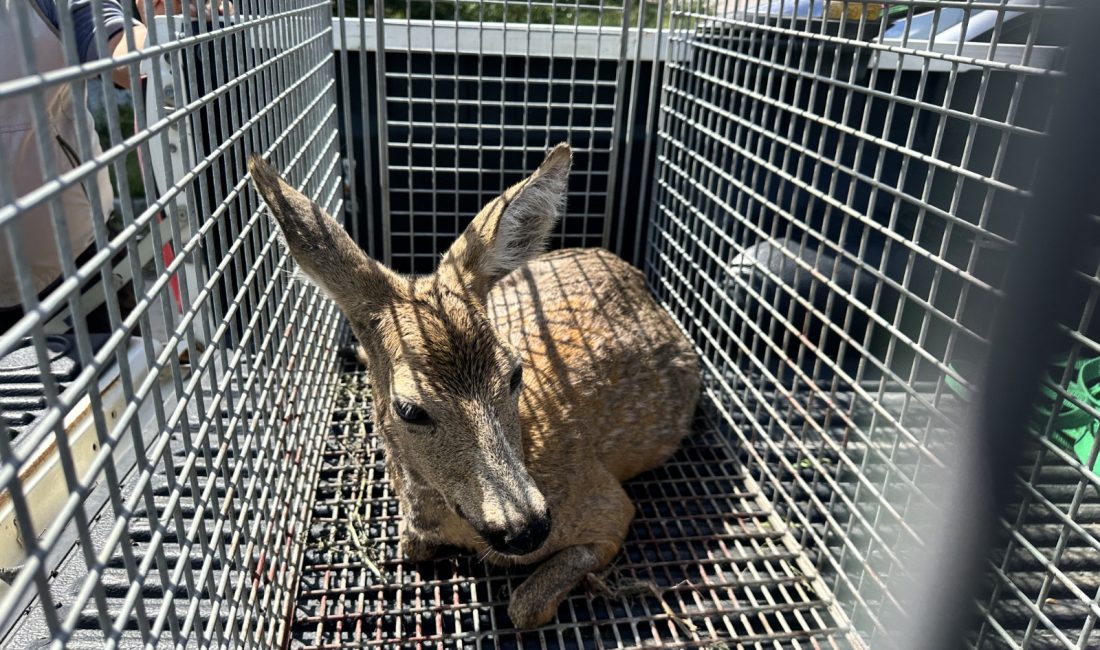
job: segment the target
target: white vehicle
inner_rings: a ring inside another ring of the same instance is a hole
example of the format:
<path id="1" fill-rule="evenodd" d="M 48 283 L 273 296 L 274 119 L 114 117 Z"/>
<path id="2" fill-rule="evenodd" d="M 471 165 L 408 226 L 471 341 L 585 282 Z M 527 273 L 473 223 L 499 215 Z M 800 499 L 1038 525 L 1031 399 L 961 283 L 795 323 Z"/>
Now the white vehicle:
<path id="1" fill-rule="evenodd" d="M 874 57 L 871 66 L 883 69 L 898 69 L 906 71 L 919 71 L 927 67 L 930 72 L 949 72 L 957 64 L 959 72 L 975 70 L 979 67 L 959 62 L 955 57 L 959 57 L 1046 69 L 1056 68 L 1062 49 L 1056 43 L 1064 42 L 1065 12 L 1045 12 L 1039 25 L 1033 30 L 1031 25 L 1039 13 L 1029 10 L 1006 11 L 997 9 L 942 8 L 923 12 L 910 17 L 905 15 L 888 26 L 879 39 L 879 43 L 900 50 L 910 50 L 947 55 L 944 59 L 925 56 L 909 56 L 902 52 L 881 52 Z M 1033 9 L 1038 6 L 1038 0 L 1008 0 L 1007 5 Z M 1046 5 L 1065 4 L 1059 0 L 1053 0 Z M 995 40 L 997 44 L 995 50 L 990 47 Z"/>

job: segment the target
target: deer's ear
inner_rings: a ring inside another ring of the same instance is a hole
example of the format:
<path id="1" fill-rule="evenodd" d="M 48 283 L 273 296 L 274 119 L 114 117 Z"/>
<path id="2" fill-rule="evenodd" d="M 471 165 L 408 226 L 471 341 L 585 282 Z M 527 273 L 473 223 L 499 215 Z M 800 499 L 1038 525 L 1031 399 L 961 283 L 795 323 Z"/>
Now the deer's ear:
<path id="1" fill-rule="evenodd" d="M 494 283 L 507 274 L 544 250 L 549 235 L 557 221 L 565 200 L 572 155 L 568 144 L 562 143 L 552 149 L 535 172 L 486 205 L 444 256 L 439 272 L 445 281 L 462 284 L 463 289 L 483 298 Z"/>
<path id="2" fill-rule="evenodd" d="M 255 186 L 278 223 L 291 254 L 305 274 L 334 299 L 346 316 L 354 322 L 359 318 L 365 318 L 393 301 L 398 285 L 398 276 L 384 266 L 369 258 L 354 242 L 339 223 L 327 215 L 322 208 L 285 182 L 277 171 L 257 156 L 251 156 L 248 166 Z"/>

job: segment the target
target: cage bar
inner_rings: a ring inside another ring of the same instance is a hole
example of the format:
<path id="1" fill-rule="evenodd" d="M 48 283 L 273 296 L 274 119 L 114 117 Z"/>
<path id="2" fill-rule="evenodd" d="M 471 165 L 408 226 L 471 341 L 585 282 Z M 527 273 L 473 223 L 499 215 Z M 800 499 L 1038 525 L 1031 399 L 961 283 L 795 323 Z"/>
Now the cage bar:
<path id="1" fill-rule="evenodd" d="M 921 518 L 962 498 L 943 487 L 972 408 L 1036 170 L 1033 152 L 1051 128 L 1051 103 L 1064 85 L 1069 28 L 1082 16 L 1076 3 L 1062 0 L 496 0 L 240 1 L 205 15 L 205 3 L 183 0 L 177 13 L 155 15 L 153 1 L 15 2 L 0 7 L 10 64 L 1 65 L 0 200 L 0 647 L 522 647 L 888 647 L 896 620 L 912 610 L 913 561 L 938 532 Z M 363 249 L 402 273 L 427 273 L 484 203 L 534 169 L 547 148 L 563 140 L 576 152 L 567 209 L 551 245 L 609 248 L 643 270 L 655 297 L 694 342 L 704 368 L 703 398 L 693 435 L 669 463 L 626 484 L 639 512 L 612 568 L 573 591 L 546 628 L 519 632 L 507 617 L 508 594 L 529 574 L 453 553 L 419 565 L 403 558 L 396 542 L 400 511 L 377 431 L 366 372 L 346 354 L 355 342 L 333 303 L 299 274 L 247 177 L 247 157 L 260 154 L 346 227 Z M 1088 253 L 1075 263 L 1072 308 L 1056 315 L 1058 341 L 1029 425 L 1031 437 L 972 605 L 977 621 L 966 642 L 976 648 L 1088 648 L 1100 645 L 1100 402 L 1100 335 L 1093 318 L 1100 291 L 1096 239 L 1088 231 Z"/>

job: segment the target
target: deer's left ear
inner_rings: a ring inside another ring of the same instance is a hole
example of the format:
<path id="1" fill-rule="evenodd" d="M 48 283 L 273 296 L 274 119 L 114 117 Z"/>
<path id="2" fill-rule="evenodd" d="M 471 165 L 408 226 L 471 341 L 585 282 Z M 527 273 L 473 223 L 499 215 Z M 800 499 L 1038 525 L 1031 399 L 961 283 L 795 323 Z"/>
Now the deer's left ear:
<path id="1" fill-rule="evenodd" d="M 472 292 L 477 298 L 484 298 L 493 284 L 513 270 L 543 251 L 565 201 L 568 177 L 572 160 L 571 148 L 563 142 L 552 149 L 535 172 L 486 205 L 443 258 L 438 273 L 445 282 L 462 284 L 462 290 Z"/>
<path id="2" fill-rule="evenodd" d="M 258 156 L 252 156 L 248 164 L 254 185 L 278 223 L 290 253 L 308 277 L 335 300 L 343 312 L 353 323 L 367 319 L 369 315 L 393 303 L 400 284 L 398 276 L 387 268 L 371 259 L 359 248 L 338 222 L 333 219 L 319 206 L 287 183 L 276 170 Z"/>

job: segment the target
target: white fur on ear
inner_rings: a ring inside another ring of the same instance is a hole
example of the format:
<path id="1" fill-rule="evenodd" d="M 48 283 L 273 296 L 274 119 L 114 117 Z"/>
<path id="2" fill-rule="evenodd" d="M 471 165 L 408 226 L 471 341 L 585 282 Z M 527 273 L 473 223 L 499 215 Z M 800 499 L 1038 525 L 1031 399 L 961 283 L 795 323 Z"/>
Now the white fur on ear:
<path id="1" fill-rule="evenodd" d="M 253 184 L 278 224 L 281 238 L 302 272 L 335 301 L 353 322 L 365 312 L 383 308 L 391 302 L 397 286 L 397 276 L 391 271 L 368 257 L 351 238 L 340 223 L 331 218 L 320 206 L 286 182 L 276 170 L 258 156 L 252 156 L 247 163 Z"/>
<path id="2" fill-rule="evenodd" d="M 565 180 L 547 179 L 530 182 L 506 208 L 501 218 L 493 247 L 487 265 L 493 275 L 503 275 L 511 271 L 545 250 L 549 236 L 564 209 L 566 200 Z"/>
<path id="3" fill-rule="evenodd" d="M 452 287 L 484 298 L 494 283 L 543 251 L 565 204 L 568 178 L 572 160 L 569 144 L 562 143 L 553 148 L 532 175 L 509 188 L 483 208 L 442 258 L 437 274 Z"/>
<path id="4" fill-rule="evenodd" d="M 511 197 L 503 196 L 499 199 L 505 202 L 493 243 L 485 261 L 485 268 L 492 276 L 501 277 L 545 250 L 549 236 L 564 209 L 567 196 L 567 183 L 572 159 L 570 147 L 564 143 L 558 145 L 551 151 L 535 173 Z"/>

